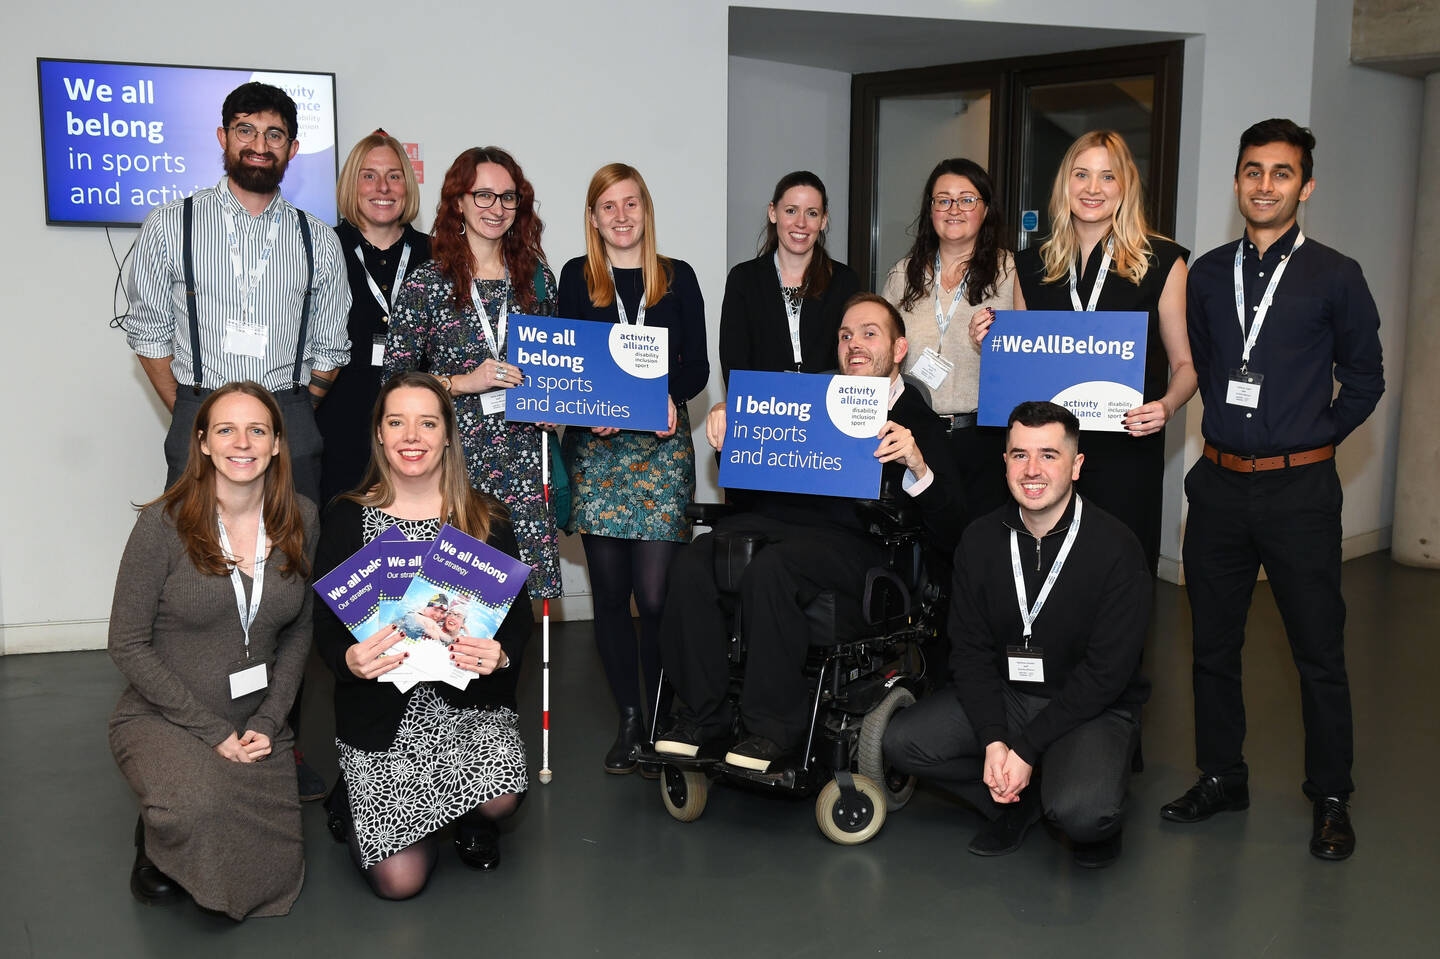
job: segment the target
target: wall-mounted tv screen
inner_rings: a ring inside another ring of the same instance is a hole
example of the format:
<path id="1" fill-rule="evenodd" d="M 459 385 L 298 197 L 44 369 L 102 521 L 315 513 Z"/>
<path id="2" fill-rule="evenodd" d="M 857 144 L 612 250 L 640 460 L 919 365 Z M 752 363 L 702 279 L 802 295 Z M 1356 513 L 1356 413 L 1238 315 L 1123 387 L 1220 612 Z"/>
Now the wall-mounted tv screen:
<path id="1" fill-rule="evenodd" d="M 257 79 L 284 89 L 297 104 L 299 149 L 286 170 L 280 190 L 290 202 L 329 223 L 336 222 L 335 74 L 38 58 L 38 72 L 47 224 L 136 226 L 153 207 L 216 184 L 223 174 L 223 151 L 216 138 L 224 97 L 242 83 Z"/>

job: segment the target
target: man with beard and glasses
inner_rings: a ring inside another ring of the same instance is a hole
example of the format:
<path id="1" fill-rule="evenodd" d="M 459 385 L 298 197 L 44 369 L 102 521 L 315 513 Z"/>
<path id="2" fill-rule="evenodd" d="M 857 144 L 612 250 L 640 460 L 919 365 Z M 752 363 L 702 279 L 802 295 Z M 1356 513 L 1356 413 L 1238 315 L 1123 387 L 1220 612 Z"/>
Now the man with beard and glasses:
<path id="1" fill-rule="evenodd" d="M 205 395 L 227 382 L 251 379 L 273 393 L 281 406 L 297 491 L 318 503 L 321 442 L 312 410 L 350 355 L 346 322 L 351 299 L 337 236 L 329 226 L 289 204 L 278 187 L 297 148 L 297 105 L 281 88 L 251 81 L 233 90 L 224 101 L 217 138 L 224 153 L 225 175 L 216 186 L 156 208 L 147 217 L 136 242 L 128 289 L 127 340 L 173 420 L 165 442 L 168 489 L 184 469 L 195 414 Z"/>
<path id="2" fill-rule="evenodd" d="M 673 728 L 656 742 L 656 752 L 674 756 L 724 755 L 726 763 L 762 773 L 776 773 L 799 760 L 810 718 L 810 698 L 803 670 L 811 629 L 804 607 L 825 589 L 835 591 L 837 626 L 849 630 L 861 621 L 861 600 L 867 570 L 884 563 L 885 549 L 861 524 L 852 499 L 814 494 L 766 492 L 756 494 L 749 511 L 719 519 L 716 530 L 764 533 L 767 544 L 746 567 L 738 586 L 743 629 L 748 641 L 740 715 L 747 737 L 736 743 L 731 740 L 725 615 L 715 578 L 715 534 L 702 534 L 673 559 L 661 627 L 661 657 L 666 673 L 683 704 Z M 884 465 L 882 486 L 913 499 L 921 514 L 926 544 L 940 555 L 950 556 L 964 524 L 963 489 L 943 424 L 920 393 L 902 380 L 899 369 L 908 348 L 903 320 L 895 307 L 878 295 L 859 292 L 846 301 L 838 336 L 837 360 L 844 375 L 885 377 L 889 382 L 889 418 L 879 432 L 875 455 Z M 722 410 L 712 411 L 706 434 L 718 449 L 725 432 Z"/>

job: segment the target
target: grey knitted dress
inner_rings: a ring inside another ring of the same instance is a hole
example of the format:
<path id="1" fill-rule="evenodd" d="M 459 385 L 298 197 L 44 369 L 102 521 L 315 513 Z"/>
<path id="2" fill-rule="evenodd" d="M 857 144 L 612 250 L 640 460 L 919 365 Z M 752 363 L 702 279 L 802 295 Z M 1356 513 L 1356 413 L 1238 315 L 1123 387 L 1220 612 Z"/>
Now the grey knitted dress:
<path id="1" fill-rule="evenodd" d="M 267 562 L 260 608 L 250 633 L 249 662 L 269 662 L 269 687 L 232 700 L 228 674 L 246 660 L 245 641 L 230 577 L 201 574 L 190 561 L 171 520 L 160 506 L 149 506 L 140 513 L 121 562 L 110 619 L 109 652 L 129 684 L 111 716 L 108 738 L 118 765 L 138 797 L 146 829 L 146 851 L 157 867 L 184 887 L 199 905 L 237 919 L 287 914 L 303 885 L 304 871 L 300 808 L 287 718 L 310 648 L 313 592 L 306 580 L 282 574 L 283 554 L 275 552 Z M 212 748 L 232 734 L 249 729 L 269 736 L 273 754 L 258 763 L 238 763 L 223 758 Z M 302 498 L 306 551 L 312 559 L 319 527 L 316 507 Z M 244 578 L 247 601 L 252 582 Z"/>

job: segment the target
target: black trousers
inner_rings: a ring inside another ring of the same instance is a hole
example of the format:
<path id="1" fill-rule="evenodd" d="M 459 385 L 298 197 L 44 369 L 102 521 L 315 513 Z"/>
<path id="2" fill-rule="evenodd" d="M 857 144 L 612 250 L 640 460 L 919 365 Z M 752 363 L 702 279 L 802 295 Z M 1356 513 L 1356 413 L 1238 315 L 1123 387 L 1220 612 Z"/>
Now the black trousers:
<path id="1" fill-rule="evenodd" d="M 790 524 L 752 514 L 742 514 L 721 520 L 716 529 L 765 533 L 769 541 L 756 555 L 740 580 L 739 597 L 746 648 L 741 714 L 746 729 L 790 749 L 801 745 L 809 726 L 811 701 L 803 668 L 811 638 L 811 627 L 803 608 L 824 589 L 836 590 L 838 623 L 852 627 L 859 621 L 865 571 L 883 562 L 883 548 L 857 531 Z M 714 575 L 714 533 L 705 533 L 679 551 L 673 562 L 661 625 L 661 662 L 689 717 L 709 735 L 719 735 L 730 722 L 726 699 L 729 681 L 727 615 Z"/>
<path id="2" fill-rule="evenodd" d="M 1111 708 L 1059 738 L 1044 752 L 1032 776 L 1032 787 L 1038 778 L 1043 815 L 1075 842 L 1096 842 L 1109 837 L 1121 828 L 1132 758 L 1139 736 L 1139 723 L 1125 711 Z M 934 782 L 964 798 L 986 817 L 995 819 L 1008 807 L 994 802 L 982 780 L 986 743 L 980 743 L 953 686 L 944 688 L 896 714 L 887 728 L 883 742 L 884 756 L 894 769 Z M 1004 689 L 1008 728 L 1015 731 L 1022 729 L 1050 700 L 1024 693 L 1007 683 Z"/>
<path id="3" fill-rule="evenodd" d="M 1245 782 L 1248 772 L 1242 753 L 1246 727 L 1240 662 L 1247 616 L 1259 567 L 1264 567 L 1285 627 L 1299 676 L 1305 735 L 1305 791 L 1308 796 L 1347 795 L 1352 791 L 1353 736 L 1350 699 L 1343 647 L 1345 607 L 1340 588 L 1342 491 L 1333 459 L 1305 466 L 1251 474 L 1228 471 L 1202 457 L 1186 478 L 1189 513 L 1182 554 L 1192 615 L 1196 753 L 1199 770 L 1232 782 Z"/>
<path id="4" fill-rule="evenodd" d="M 320 481 L 322 440 L 315 422 L 314 411 L 308 388 L 291 388 L 272 394 L 280 408 L 284 422 L 285 438 L 289 450 L 294 484 L 297 492 L 310 499 L 321 509 L 325 504 L 320 501 Z M 170 427 L 163 445 L 167 464 L 166 490 L 179 478 L 187 463 L 190 439 L 199 408 L 206 396 L 214 390 L 203 389 L 198 396 L 192 388 L 181 383 L 178 389 Z"/>

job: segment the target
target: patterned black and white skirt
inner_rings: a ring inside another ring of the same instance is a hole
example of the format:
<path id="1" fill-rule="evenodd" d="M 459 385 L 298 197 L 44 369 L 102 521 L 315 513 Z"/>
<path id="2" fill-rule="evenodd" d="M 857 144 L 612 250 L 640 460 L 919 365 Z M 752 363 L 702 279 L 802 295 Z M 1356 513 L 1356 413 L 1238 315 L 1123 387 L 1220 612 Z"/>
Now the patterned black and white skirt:
<path id="1" fill-rule="evenodd" d="M 525 748 L 518 731 L 518 716 L 508 708 L 484 710 L 451 706 L 438 696 L 427 682 L 414 688 L 391 748 L 385 751 L 363 751 L 337 740 L 340 764 L 348 788 L 355 838 L 366 869 L 441 828 L 482 803 L 501 795 L 526 791 L 528 782 Z"/>

